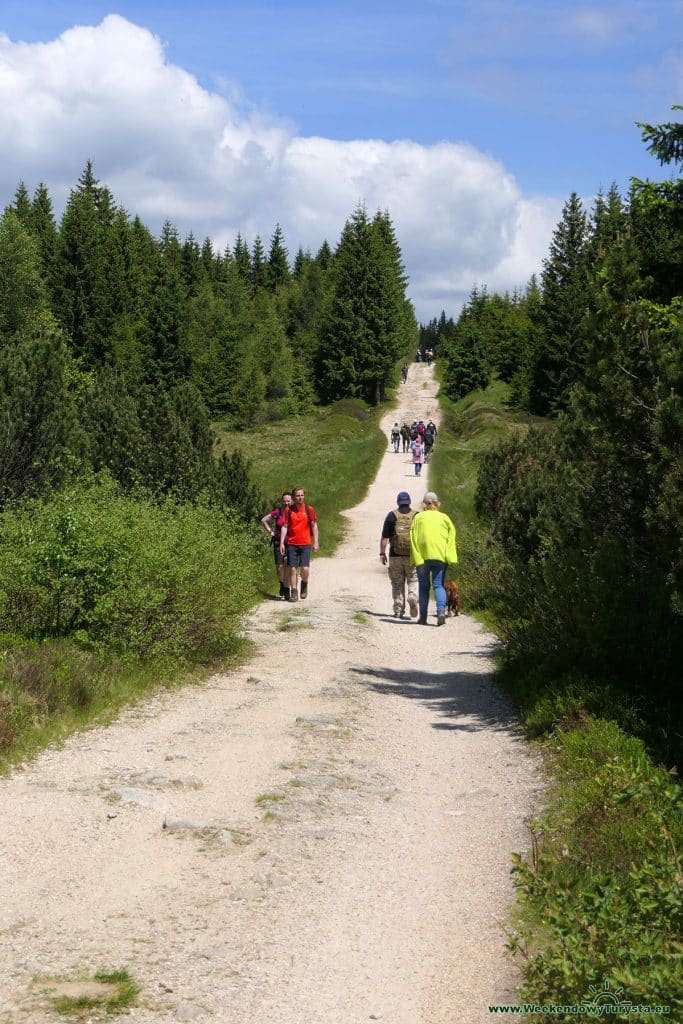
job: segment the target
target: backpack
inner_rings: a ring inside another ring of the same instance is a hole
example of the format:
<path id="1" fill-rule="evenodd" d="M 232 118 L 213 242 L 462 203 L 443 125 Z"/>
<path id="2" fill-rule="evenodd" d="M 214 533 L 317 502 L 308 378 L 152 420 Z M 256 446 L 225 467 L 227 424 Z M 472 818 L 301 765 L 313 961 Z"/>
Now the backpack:
<path id="1" fill-rule="evenodd" d="M 417 426 L 415 426 L 411 428 L 410 433 L 411 440 L 416 440 L 418 436 L 418 430 Z"/>
<path id="2" fill-rule="evenodd" d="M 411 553 L 410 538 L 410 529 L 413 518 L 415 514 L 413 511 L 403 513 L 396 509 L 394 513 L 396 517 L 396 522 L 391 547 L 393 554 L 400 556 L 409 556 Z"/>

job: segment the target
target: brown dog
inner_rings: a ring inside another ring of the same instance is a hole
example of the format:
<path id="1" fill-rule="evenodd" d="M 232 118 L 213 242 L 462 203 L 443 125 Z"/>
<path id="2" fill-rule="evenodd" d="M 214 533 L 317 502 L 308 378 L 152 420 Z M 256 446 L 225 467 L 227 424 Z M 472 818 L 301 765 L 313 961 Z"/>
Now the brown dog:
<path id="1" fill-rule="evenodd" d="M 460 592 L 458 584 L 453 580 L 445 580 L 444 585 L 447 596 L 447 606 L 446 611 L 448 616 L 453 615 L 458 616 L 460 608 Z"/>

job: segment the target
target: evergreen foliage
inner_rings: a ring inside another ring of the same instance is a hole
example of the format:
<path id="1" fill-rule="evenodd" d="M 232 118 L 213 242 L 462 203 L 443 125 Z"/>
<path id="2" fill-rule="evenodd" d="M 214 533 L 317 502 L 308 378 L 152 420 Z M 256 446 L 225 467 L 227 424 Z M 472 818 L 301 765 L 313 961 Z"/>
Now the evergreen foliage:
<path id="1" fill-rule="evenodd" d="M 663 183 L 634 182 L 626 205 L 613 187 L 607 197 L 599 196 L 590 226 L 574 196 L 567 205 L 544 268 L 540 297 L 528 319 L 540 328 L 530 350 L 528 393 L 520 382 L 525 370 L 521 364 L 514 394 L 532 409 L 561 410 L 552 429 L 532 431 L 526 439 L 513 441 L 483 456 L 477 496 L 478 510 L 490 522 L 498 576 L 491 578 L 490 600 L 496 609 L 509 661 L 544 667 L 548 679 L 563 679 L 576 670 L 593 679 L 609 679 L 616 689 L 638 695 L 643 719 L 665 730 L 664 756 L 680 758 L 680 704 L 676 700 L 683 649 L 683 549 L 679 532 L 683 514 L 683 475 L 679 459 L 683 441 L 683 303 L 679 263 L 683 238 L 679 198 L 683 184 L 680 179 Z"/>
<path id="2" fill-rule="evenodd" d="M 412 350 L 417 339 L 417 327 L 412 309 L 405 299 L 405 279 L 399 250 L 388 215 L 379 213 L 371 222 L 364 207 L 359 206 L 345 225 L 332 265 L 331 293 L 323 315 L 315 370 L 317 387 L 323 400 L 329 402 L 345 397 L 361 397 L 375 405 L 382 401 L 395 364 L 405 351 Z"/>

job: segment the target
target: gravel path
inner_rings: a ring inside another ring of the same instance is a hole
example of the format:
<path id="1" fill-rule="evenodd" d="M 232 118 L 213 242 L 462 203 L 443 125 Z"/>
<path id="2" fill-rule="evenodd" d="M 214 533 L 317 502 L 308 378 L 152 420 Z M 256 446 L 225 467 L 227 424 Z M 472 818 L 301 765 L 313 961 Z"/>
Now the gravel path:
<path id="1" fill-rule="evenodd" d="M 388 451 L 365 499 L 348 513 L 348 539 L 333 559 L 314 559 L 308 600 L 295 606 L 274 600 L 257 607 L 247 627 L 258 648 L 250 664 L 211 678 L 204 687 L 163 694 L 124 714 L 114 725 L 82 733 L 1 781 L 2 834 L 0 838 L 0 1022 L 47 1024 L 56 1019 L 35 979 L 49 975 L 67 978 L 126 967 L 141 986 L 141 998 L 128 1018 L 143 1024 L 190 1021 L 248 1024 L 360 1024 L 371 1019 L 393 1024 L 471 1024 L 492 1019 L 488 1005 L 513 1001 L 517 976 L 505 956 L 502 926 L 511 897 L 510 853 L 527 845 L 525 825 L 540 785 L 535 759 L 517 733 L 514 713 L 492 684 L 490 658 L 496 640 L 464 615 L 439 628 L 392 618 L 389 578 L 378 557 L 381 524 L 399 489 L 408 489 L 417 508 L 428 479 L 415 480 L 407 456 Z M 431 367 L 413 366 L 396 408 L 382 421 L 386 434 L 395 419 L 439 416 Z"/>

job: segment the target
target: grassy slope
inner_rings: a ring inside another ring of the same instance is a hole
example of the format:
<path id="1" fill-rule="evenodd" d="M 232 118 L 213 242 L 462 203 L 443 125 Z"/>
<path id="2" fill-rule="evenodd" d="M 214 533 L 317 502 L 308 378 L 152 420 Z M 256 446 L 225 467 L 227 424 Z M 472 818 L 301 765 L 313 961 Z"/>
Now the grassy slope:
<path id="1" fill-rule="evenodd" d="M 300 485 L 304 487 L 307 501 L 315 508 L 319 523 L 321 555 L 330 556 L 342 538 L 344 525 L 341 511 L 361 500 L 376 473 L 386 446 L 386 439 L 379 429 L 379 421 L 387 407 L 371 408 L 358 401 L 349 399 L 299 417 L 242 432 L 230 431 L 220 424 L 214 425 L 219 439 L 219 450 L 230 452 L 239 447 L 252 463 L 252 473 L 265 498 L 264 508 L 253 511 L 256 521 L 267 513 L 279 499 L 283 491 Z M 270 548 L 264 535 L 264 555 L 260 569 L 262 583 L 268 592 L 275 592 L 275 576 Z"/>

